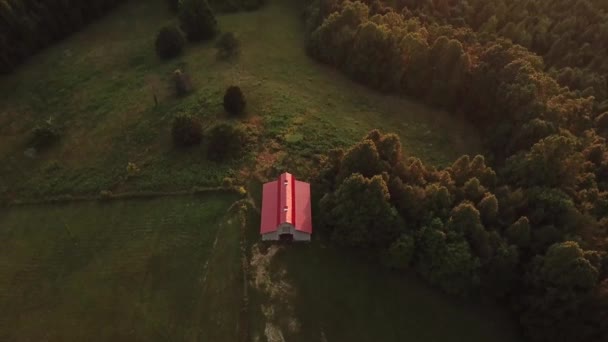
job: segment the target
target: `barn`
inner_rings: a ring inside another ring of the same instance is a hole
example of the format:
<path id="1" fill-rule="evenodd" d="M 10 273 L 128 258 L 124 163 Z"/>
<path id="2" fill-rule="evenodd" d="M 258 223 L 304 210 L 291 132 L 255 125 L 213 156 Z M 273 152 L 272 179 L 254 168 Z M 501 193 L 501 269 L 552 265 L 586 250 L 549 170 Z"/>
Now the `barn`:
<path id="1" fill-rule="evenodd" d="M 312 232 L 311 200 L 310 195 L 310 184 L 296 180 L 292 174 L 288 173 L 282 173 L 276 181 L 265 183 L 263 186 L 263 191 L 260 234 L 263 240 L 274 241 L 279 240 L 310 241 Z"/>

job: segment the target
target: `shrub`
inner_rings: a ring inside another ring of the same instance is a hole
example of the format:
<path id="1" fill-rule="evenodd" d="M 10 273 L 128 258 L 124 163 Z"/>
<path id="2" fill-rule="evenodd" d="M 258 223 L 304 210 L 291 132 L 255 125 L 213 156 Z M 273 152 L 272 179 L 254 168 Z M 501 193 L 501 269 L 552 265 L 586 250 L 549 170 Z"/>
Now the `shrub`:
<path id="1" fill-rule="evenodd" d="M 173 122 L 172 131 L 172 135 L 174 143 L 179 146 L 190 146 L 194 145 L 199 144 L 202 138 L 202 126 L 199 120 L 192 116 L 184 114 L 175 117 Z"/>
<path id="2" fill-rule="evenodd" d="M 229 188 L 233 186 L 234 185 L 234 181 L 233 179 L 229 177 L 225 177 L 222 182 L 222 186 L 225 188 Z"/>
<path id="3" fill-rule="evenodd" d="M 238 86 L 230 86 L 226 91 L 223 102 L 224 107 L 227 112 L 234 115 L 242 114 L 246 106 L 246 102 L 243 94 L 241 90 Z"/>
<path id="4" fill-rule="evenodd" d="M 217 26 L 217 22 L 207 0 L 183 0 L 179 9 L 179 18 L 181 25 L 181 27 L 190 41 L 198 41 L 211 39 L 215 36 L 218 30 Z"/>
<path id="5" fill-rule="evenodd" d="M 181 71 L 180 69 L 176 70 L 175 70 L 173 74 L 173 78 L 175 86 L 176 94 L 178 96 L 183 96 L 189 93 L 192 89 L 192 84 L 189 76 Z"/>
<path id="6" fill-rule="evenodd" d="M 39 124 L 34 127 L 32 131 L 29 144 L 37 149 L 41 149 L 49 147 L 53 144 L 58 140 L 60 136 L 60 132 L 58 128 L 54 125 L 50 119 L 49 120 Z"/>
<path id="7" fill-rule="evenodd" d="M 212 128 L 209 134 L 209 143 L 207 156 L 210 160 L 219 161 L 237 157 L 244 151 L 244 146 L 247 142 L 247 134 L 242 127 L 224 123 L 220 123 Z"/>
<path id="8" fill-rule="evenodd" d="M 161 29 L 157 35 L 156 41 L 155 45 L 157 54 L 161 59 L 168 59 L 173 58 L 179 56 L 182 52 L 185 44 L 185 40 L 181 31 L 177 27 L 173 26 L 166 26 Z"/>
<path id="9" fill-rule="evenodd" d="M 139 174 L 141 170 L 140 169 L 135 163 L 131 162 L 129 162 L 126 169 L 127 171 L 127 176 L 129 177 L 133 177 Z"/>
<path id="10" fill-rule="evenodd" d="M 229 59 L 238 56 L 240 52 L 240 43 L 233 32 L 228 32 L 221 35 L 217 42 L 216 47 L 218 50 L 217 55 L 219 59 Z"/>
<path id="11" fill-rule="evenodd" d="M 113 191 L 106 190 L 102 190 L 101 192 L 100 190 L 99 199 L 102 200 L 108 200 L 112 199 L 114 195 L 112 192 Z"/>

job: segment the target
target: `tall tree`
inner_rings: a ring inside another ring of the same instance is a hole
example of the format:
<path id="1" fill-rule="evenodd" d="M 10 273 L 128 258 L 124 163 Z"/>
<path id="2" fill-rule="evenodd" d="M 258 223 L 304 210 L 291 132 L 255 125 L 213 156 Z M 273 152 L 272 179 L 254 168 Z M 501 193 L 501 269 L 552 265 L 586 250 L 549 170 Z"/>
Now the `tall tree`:
<path id="1" fill-rule="evenodd" d="M 218 33 L 218 26 L 217 21 L 211 8 L 206 0 L 182 0 L 178 15 L 182 30 L 186 33 L 188 40 L 195 41 L 207 40 L 212 38 Z"/>

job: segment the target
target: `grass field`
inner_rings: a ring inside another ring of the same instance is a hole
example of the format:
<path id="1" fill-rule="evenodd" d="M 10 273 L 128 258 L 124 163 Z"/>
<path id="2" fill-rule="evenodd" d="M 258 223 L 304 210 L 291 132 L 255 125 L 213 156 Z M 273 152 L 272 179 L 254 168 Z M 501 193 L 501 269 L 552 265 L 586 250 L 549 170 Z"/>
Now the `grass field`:
<path id="1" fill-rule="evenodd" d="M 0 212 L 0 239 L 2 243 L 0 272 L 0 341 L 237 341 L 242 294 L 242 278 L 239 243 L 240 225 L 227 211 L 236 197 L 220 193 L 201 197 L 164 198 L 149 200 L 77 203 L 68 205 L 26 206 Z"/>
<path id="2" fill-rule="evenodd" d="M 258 242 L 257 229 L 259 215 L 251 212 L 247 236 L 251 249 L 247 319 L 242 321 L 243 289 L 240 242 L 242 231 L 234 211 L 227 210 L 236 198 L 231 195 L 218 193 L 194 197 L 168 197 L 156 199 L 14 207 L 0 212 L 0 239 L 3 244 L 0 264 L 0 341 L 241 341 L 244 335 L 252 341 L 408 341 L 426 342 L 445 341 L 517 341 L 516 330 L 505 315 L 491 308 L 447 297 L 429 288 L 413 276 L 393 274 L 352 253 L 325 246 L 318 241 L 303 245 L 263 245 Z"/>
<path id="3" fill-rule="evenodd" d="M 447 341 L 456 342 L 510 342 L 521 341 L 516 325 L 504 311 L 499 311 L 492 305 L 477 303 L 470 299 L 457 299 L 446 296 L 433 289 L 412 274 L 397 274 L 382 268 L 362 255 L 358 256 L 352 251 L 343 251 L 316 241 L 308 245 L 270 246 L 254 247 L 254 260 L 265 260 L 261 264 L 267 271 L 258 277 L 267 279 L 259 286 L 255 284 L 252 309 L 252 336 L 262 341 L 400 341 L 433 342 Z"/>
<path id="4" fill-rule="evenodd" d="M 396 132 L 401 136 L 406 152 L 436 165 L 445 165 L 463 153 L 475 153 L 479 148 L 475 133 L 470 128 L 440 112 L 406 100 L 379 94 L 355 84 L 329 68 L 319 65 L 305 55 L 300 13 L 291 0 L 269 0 L 269 4 L 259 11 L 218 16 L 221 30 L 235 32 L 242 43 L 242 55 L 235 63 L 217 62 L 212 42 L 189 46 L 184 56 L 170 62 L 160 62 L 154 52 L 154 37 L 160 26 L 176 21 L 167 11 L 163 0 L 133 0 L 76 34 L 35 56 L 12 75 L 0 79 L 0 177 L 0 197 L 9 198 L 36 197 L 65 194 L 94 194 L 102 190 L 174 190 L 219 183 L 225 176 L 242 176 L 241 170 L 264 170 L 271 164 L 306 176 L 308 165 L 314 163 L 314 156 L 331 148 L 352 144 L 373 128 Z M 175 113 L 188 112 L 199 116 L 207 126 L 226 118 L 220 103 L 224 89 L 231 84 L 241 85 L 248 99 L 248 115 L 245 121 L 260 137 L 254 154 L 241 163 L 217 164 L 206 160 L 203 146 L 184 151 L 173 149 L 170 139 L 170 122 Z M 64 136 L 58 145 L 33 157 L 24 154 L 29 133 L 36 122 L 50 119 L 64 128 Z M 184 99 L 174 99 L 169 86 L 171 71 L 181 68 L 191 74 L 196 88 L 194 93 Z M 142 170 L 138 177 L 126 179 L 126 164 L 134 161 Z M 154 105 L 153 93 L 161 99 L 158 108 Z"/>

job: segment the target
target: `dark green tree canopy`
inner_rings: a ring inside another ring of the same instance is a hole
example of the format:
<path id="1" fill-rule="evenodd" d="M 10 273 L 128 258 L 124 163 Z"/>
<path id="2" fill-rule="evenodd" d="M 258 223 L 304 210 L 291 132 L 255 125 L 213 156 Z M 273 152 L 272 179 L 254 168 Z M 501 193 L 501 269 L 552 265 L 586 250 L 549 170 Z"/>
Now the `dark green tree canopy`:
<path id="1" fill-rule="evenodd" d="M 185 44 L 185 40 L 183 34 L 177 27 L 173 26 L 164 26 L 159 32 L 156 39 L 155 45 L 158 56 L 162 59 L 169 59 L 178 56 L 182 53 Z"/>
<path id="2" fill-rule="evenodd" d="M 243 113 L 245 109 L 246 103 L 244 95 L 239 86 L 230 86 L 226 91 L 223 100 L 223 105 L 225 110 L 229 113 L 233 115 L 238 115 Z"/>
<path id="3" fill-rule="evenodd" d="M 185 147 L 194 145 L 199 144 L 202 138 L 202 125 L 198 119 L 190 115 L 184 114 L 175 117 L 173 121 L 172 132 L 173 141 L 176 145 Z"/>
<path id="4" fill-rule="evenodd" d="M 390 197 L 386 183 L 379 174 L 369 179 L 357 173 L 348 177 L 338 188 L 333 196 L 325 198 L 321 203 L 324 220 L 331 231 L 333 239 L 340 243 L 352 246 L 386 246 L 398 236 L 402 230 L 402 224 L 396 211 L 389 202 Z"/>
<path id="5" fill-rule="evenodd" d="M 371 177 L 381 173 L 383 169 L 379 154 L 377 150 L 376 146 L 372 140 L 365 140 L 357 144 L 347 151 L 342 161 L 340 171 L 338 177 L 339 180 L 344 179 L 355 173 L 359 173 L 365 177 Z"/>
<path id="6" fill-rule="evenodd" d="M 593 288 L 597 284 L 598 278 L 598 271 L 585 257 L 584 252 L 576 242 L 570 241 L 565 242 L 552 245 L 548 250 L 545 256 L 539 259 L 539 267 L 536 275 L 541 283 L 546 286 L 555 287 L 562 290 L 576 290 L 587 291 Z"/>
<path id="7" fill-rule="evenodd" d="M 188 40 L 193 41 L 199 41 L 212 39 L 218 33 L 218 26 L 217 21 L 211 8 L 206 0 L 182 0 L 178 15 L 182 30 L 186 33 Z"/>
<path id="8" fill-rule="evenodd" d="M 246 131 L 242 126 L 225 123 L 221 123 L 214 126 L 209 133 L 209 141 L 207 153 L 207 157 L 211 160 L 216 161 L 221 161 L 238 158 L 242 156 L 246 149 L 250 139 Z"/>

